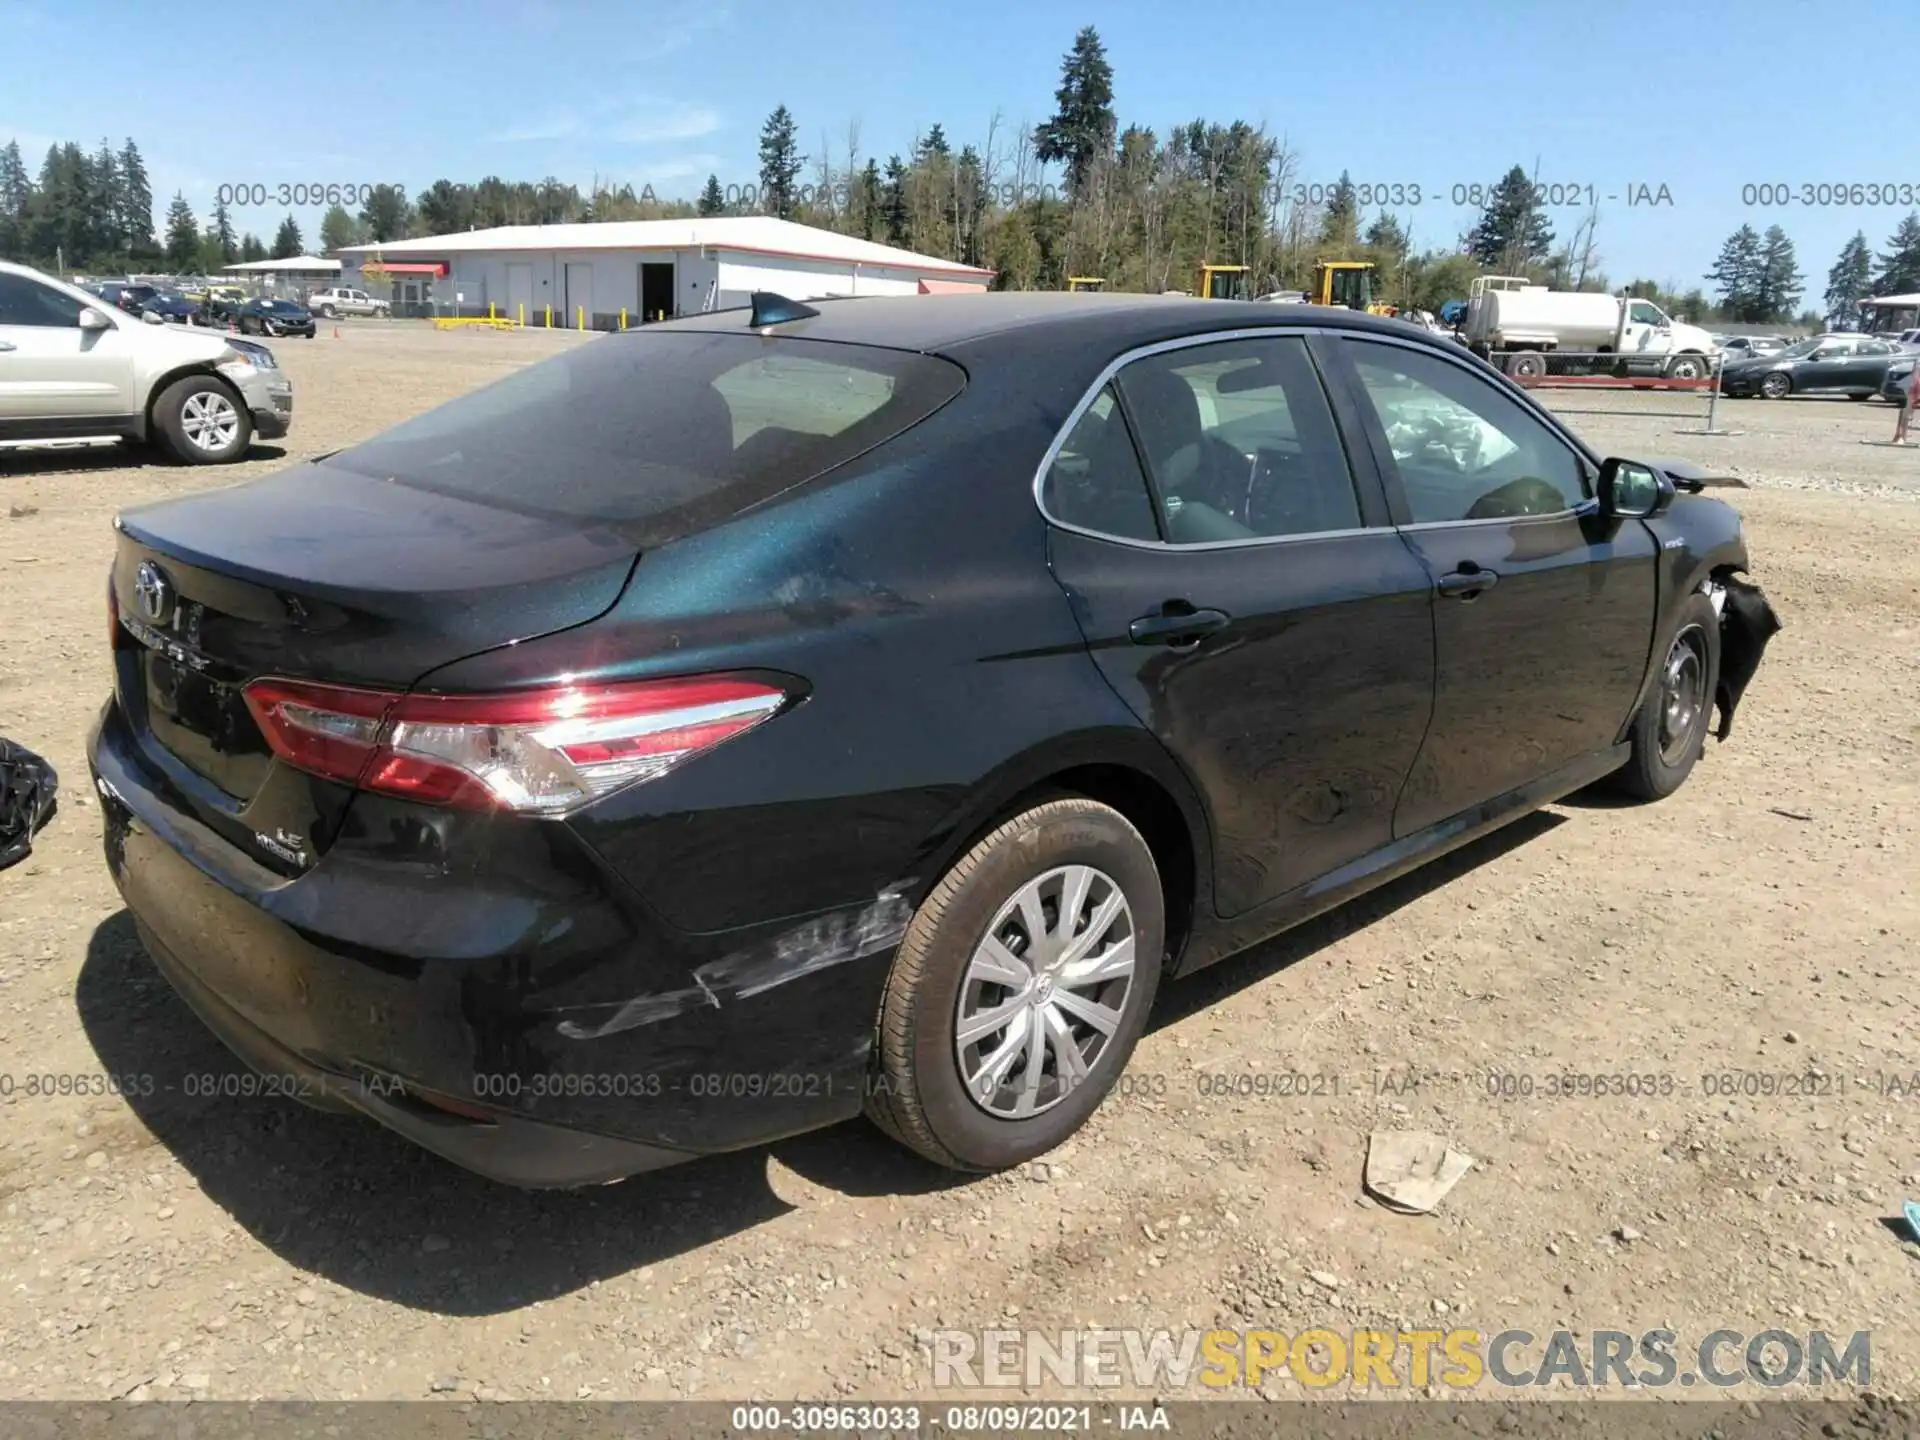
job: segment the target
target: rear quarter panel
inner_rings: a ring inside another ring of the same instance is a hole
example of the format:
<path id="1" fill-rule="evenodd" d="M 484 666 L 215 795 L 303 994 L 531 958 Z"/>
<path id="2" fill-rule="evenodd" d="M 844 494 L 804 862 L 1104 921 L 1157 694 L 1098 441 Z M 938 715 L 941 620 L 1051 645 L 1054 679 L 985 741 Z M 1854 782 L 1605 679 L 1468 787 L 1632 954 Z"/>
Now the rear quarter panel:
<path id="1" fill-rule="evenodd" d="M 628 591 L 603 620 L 568 633 L 457 663 L 424 679 L 425 689 L 477 690 L 539 682 L 568 672 L 595 680 L 753 668 L 800 677 L 806 698 L 771 722 L 662 778 L 618 792 L 570 822 L 663 921 L 685 931 L 713 931 L 865 904 L 898 887 L 916 902 L 947 862 L 946 852 L 979 814 L 983 796 L 1040 775 L 1055 754 L 1067 765 L 1113 750 L 1097 732 L 1138 730 L 1089 659 L 1066 597 L 1047 570 L 1045 525 L 1031 499 L 1031 475 L 1054 431 L 1016 393 L 977 384 L 938 415 L 831 478 L 641 558 Z"/>

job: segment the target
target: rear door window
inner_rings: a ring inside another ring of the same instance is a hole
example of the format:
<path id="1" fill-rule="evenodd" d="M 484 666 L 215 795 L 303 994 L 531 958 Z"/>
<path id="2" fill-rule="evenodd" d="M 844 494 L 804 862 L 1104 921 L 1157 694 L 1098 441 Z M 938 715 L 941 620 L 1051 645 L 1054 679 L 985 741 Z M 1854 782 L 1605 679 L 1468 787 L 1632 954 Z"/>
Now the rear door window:
<path id="1" fill-rule="evenodd" d="M 621 525 L 644 548 L 714 523 L 839 466 L 927 418 L 963 390 L 966 372 L 947 360 L 903 351 L 778 337 L 650 330 L 605 337 L 524 369 L 319 463 L 502 508 Z"/>

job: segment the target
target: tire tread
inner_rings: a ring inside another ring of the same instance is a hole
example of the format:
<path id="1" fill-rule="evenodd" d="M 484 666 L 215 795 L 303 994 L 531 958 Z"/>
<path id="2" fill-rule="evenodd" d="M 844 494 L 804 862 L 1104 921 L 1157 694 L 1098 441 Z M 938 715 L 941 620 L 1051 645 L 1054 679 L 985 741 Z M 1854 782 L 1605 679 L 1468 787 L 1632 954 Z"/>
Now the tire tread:
<path id="1" fill-rule="evenodd" d="M 1147 849 L 1144 839 L 1123 814 L 1086 797 L 1071 796 L 1046 801 L 1015 814 L 988 833 L 948 870 L 915 912 L 897 950 L 883 995 L 876 1045 L 880 1082 L 869 1096 L 866 1109 L 870 1119 L 894 1140 L 939 1165 L 972 1173 L 990 1173 L 990 1168 L 962 1160 L 935 1136 L 913 1080 L 913 1059 L 916 1037 L 912 999 L 932 961 L 931 951 L 947 914 L 987 857 L 1021 833 L 1049 823 L 1094 815 L 1121 822 Z"/>

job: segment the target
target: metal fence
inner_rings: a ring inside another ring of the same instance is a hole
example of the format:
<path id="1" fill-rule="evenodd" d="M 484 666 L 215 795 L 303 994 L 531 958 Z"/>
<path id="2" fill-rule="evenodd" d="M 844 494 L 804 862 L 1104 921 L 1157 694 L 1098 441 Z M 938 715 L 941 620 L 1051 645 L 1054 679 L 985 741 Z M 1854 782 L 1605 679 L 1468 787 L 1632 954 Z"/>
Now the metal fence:
<path id="1" fill-rule="evenodd" d="M 1564 405 L 1556 398 L 1553 407 L 1556 414 L 1695 421 L 1698 427 L 1676 430 L 1681 434 L 1726 435 L 1737 433 L 1718 426 L 1717 411 L 1723 357 L 1719 354 L 1671 356 L 1623 355 L 1617 352 L 1555 351 L 1492 354 L 1488 360 L 1527 390 L 1629 391 L 1672 399 L 1634 406 Z"/>

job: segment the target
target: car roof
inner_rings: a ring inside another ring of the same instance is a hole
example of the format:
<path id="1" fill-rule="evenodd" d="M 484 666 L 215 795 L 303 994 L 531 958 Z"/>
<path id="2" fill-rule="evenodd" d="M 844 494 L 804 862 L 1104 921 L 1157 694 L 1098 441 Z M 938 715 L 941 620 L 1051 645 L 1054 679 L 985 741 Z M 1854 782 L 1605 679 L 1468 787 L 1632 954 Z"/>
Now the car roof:
<path id="1" fill-rule="evenodd" d="M 1404 337 L 1425 333 L 1401 322 L 1340 308 L 1133 294 L 1048 292 L 999 292 L 971 295 L 863 297 L 817 301 L 818 315 L 779 325 L 772 332 L 784 336 L 942 354 L 1004 348 L 1011 343 L 1025 344 L 1044 334 L 1053 343 L 1084 344 L 1090 349 L 1124 349 L 1182 336 L 1243 328 L 1316 326 Z M 737 332 L 747 330 L 748 308 L 709 312 L 645 327 L 649 331 Z"/>

